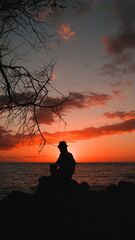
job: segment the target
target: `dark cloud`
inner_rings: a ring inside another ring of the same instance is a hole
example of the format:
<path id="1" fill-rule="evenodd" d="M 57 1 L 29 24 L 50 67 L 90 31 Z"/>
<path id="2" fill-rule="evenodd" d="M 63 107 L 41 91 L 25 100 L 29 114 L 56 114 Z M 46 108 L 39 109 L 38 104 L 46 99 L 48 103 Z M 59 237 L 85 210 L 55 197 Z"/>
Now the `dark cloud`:
<path id="1" fill-rule="evenodd" d="M 135 71 L 135 66 L 131 66 L 129 67 L 127 66 L 123 68 L 119 67 L 115 64 L 108 63 L 108 64 L 103 65 L 101 69 L 100 68 L 100 73 L 106 76 L 113 77 L 111 82 L 110 77 L 108 82 L 108 80 L 104 80 L 103 82 L 115 87 L 124 86 L 128 86 L 132 84 L 133 82 L 132 80 L 126 79 L 120 79 L 124 77 L 121 75 L 125 74 L 124 75 L 128 73 L 128 72 Z"/>
<path id="2" fill-rule="evenodd" d="M 126 111 L 128 112 L 124 111 L 117 111 L 113 112 L 107 112 L 102 115 L 104 116 L 111 119 L 116 119 L 114 118 L 118 119 L 125 120 L 135 119 L 135 111 Z"/>
<path id="3" fill-rule="evenodd" d="M 132 63 L 128 64 L 124 65 L 124 66 L 120 64 L 121 65 L 119 65 L 115 63 L 106 63 L 108 64 L 104 64 L 100 70 L 100 73 L 104 75 L 107 75 L 113 77 L 114 80 L 114 77 L 120 77 L 124 74 L 125 75 L 132 72 L 135 72 L 135 64 L 130 64 Z"/>
<path id="4" fill-rule="evenodd" d="M 108 101 L 112 100 L 114 96 L 112 96 L 108 94 L 91 92 L 83 93 L 75 92 L 71 92 L 70 91 L 69 96 L 55 97 L 51 97 L 47 96 L 40 106 L 36 110 L 37 119 L 39 123 L 45 123 L 50 125 L 50 124 L 54 123 L 56 117 L 58 117 L 58 113 L 62 114 L 69 110 L 73 109 L 88 108 L 94 106 L 107 104 Z M 14 97 L 15 101 L 16 101 L 21 104 L 25 104 L 29 103 L 33 96 L 31 92 L 30 92 L 26 94 L 15 94 Z M 8 97 L 1 95 L 0 98 L 0 108 L 1 108 L 7 104 L 8 104 Z M 33 113 L 33 108 L 29 109 L 31 116 L 30 120 L 34 120 Z"/>
<path id="5" fill-rule="evenodd" d="M 13 148 L 17 146 L 19 142 L 19 139 L 17 135 L 6 134 L 2 134 L 0 137 L 0 149 L 3 150 L 8 150 Z"/>
<path id="6" fill-rule="evenodd" d="M 107 135 L 121 133 L 130 132 L 135 131 L 135 119 L 130 119 L 132 120 L 128 120 L 121 123 L 117 123 L 112 125 L 107 125 L 99 128 L 103 134 L 103 135 Z"/>
<path id="7" fill-rule="evenodd" d="M 3 135 L 8 133 L 8 131 L 3 128 L 5 127 L 0 126 L 0 137 Z"/>
<path id="8" fill-rule="evenodd" d="M 118 32 L 115 35 L 111 36 L 107 34 L 104 36 L 103 41 L 105 48 L 107 52 L 117 63 L 122 64 L 132 64 L 134 61 L 135 41 L 135 1 L 131 0 L 127 1 L 128 0 L 123 0 L 121 1 L 116 1 L 113 5 L 113 17 L 119 21 L 120 25 Z M 115 69 L 111 69 L 116 71 L 119 69 L 117 68 Z M 128 68 L 127 66 L 127 70 L 129 70 Z"/>
<path id="9" fill-rule="evenodd" d="M 108 75 L 113 77 L 123 74 L 123 69 L 119 68 L 121 67 L 116 66 L 116 64 L 108 63 L 106 64 L 104 64 L 101 69 L 101 73 L 105 75 Z"/>
<path id="10" fill-rule="evenodd" d="M 41 108 L 37 110 L 38 122 L 41 123 L 50 124 L 54 123 L 56 117 L 58 116 L 57 114 L 58 110 L 60 114 L 65 114 L 67 111 L 75 109 L 80 109 L 94 107 L 92 106 L 104 105 L 106 104 L 114 98 L 114 96 L 108 94 L 91 92 L 85 93 L 74 92 L 70 92 L 69 94 L 69 98 L 64 96 L 60 98 L 48 97 L 45 102 L 44 104 L 46 107 L 45 109 Z M 55 107 L 52 109 L 46 106 L 57 106 L 58 104 L 58 106 L 56 109 Z M 61 103 L 63 102 L 65 103 L 59 106 L 60 102 Z M 66 98 L 68 100 L 65 102 Z"/>
<path id="11" fill-rule="evenodd" d="M 126 50 L 135 49 L 135 32 L 132 31 L 128 29 L 129 30 L 126 30 L 122 29 L 120 33 L 115 37 L 110 37 L 106 35 L 103 39 L 104 44 L 107 52 L 111 55 L 117 58 L 119 62 L 123 63 L 128 62 L 129 58 L 130 60 L 129 54 L 125 52 Z"/>
<path id="12" fill-rule="evenodd" d="M 55 109 L 54 111 L 50 109 L 41 109 L 43 108 L 39 109 L 36 111 L 38 120 L 39 123 L 41 124 L 46 123 L 44 124 L 50 125 L 54 123 L 57 116 L 57 112 L 56 114 Z M 33 118 L 34 117 L 30 118 L 33 119 Z"/>
<path id="13" fill-rule="evenodd" d="M 23 92 L 18 93 L 14 92 L 14 94 L 12 91 L 12 99 L 13 101 L 18 103 L 19 104 L 26 104 L 33 101 L 34 102 L 34 100 L 33 100 L 35 95 L 33 94 L 34 93 L 29 91 L 25 92 L 21 91 Z M 9 104 L 10 101 L 9 96 L 2 94 L 4 95 L 0 95 L 0 108 L 1 108 Z"/>
<path id="14" fill-rule="evenodd" d="M 85 94 L 84 94 L 77 92 L 72 92 L 70 93 L 71 97 L 69 100 L 70 101 L 66 103 L 65 106 L 66 107 L 70 109 L 77 108 L 87 108 L 93 106 L 99 105 L 103 105 L 108 104 L 106 103 L 114 98 L 111 95 L 102 93 L 89 92 Z M 67 107 L 66 105 L 67 103 Z"/>
<path id="15" fill-rule="evenodd" d="M 132 62 L 123 65 L 119 64 L 119 66 L 116 62 L 114 63 L 108 63 L 103 65 L 100 70 L 100 73 L 106 76 L 113 77 L 114 80 L 115 76 L 117 78 L 119 77 L 120 78 L 124 75 L 128 76 L 128 74 L 132 72 L 133 73 L 135 73 L 135 63 L 130 63 Z M 126 83 L 125 79 L 123 82 L 123 83 L 125 82 Z"/>
<path id="16" fill-rule="evenodd" d="M 10 149 L 18 145 L 19 144 L 20 136 L 19 134 L 13 135 L 12 134 L 13 131 L 11 130 L 7 130 L 2 126 L 0 126 L 0 149 L 3 150 Z"/>

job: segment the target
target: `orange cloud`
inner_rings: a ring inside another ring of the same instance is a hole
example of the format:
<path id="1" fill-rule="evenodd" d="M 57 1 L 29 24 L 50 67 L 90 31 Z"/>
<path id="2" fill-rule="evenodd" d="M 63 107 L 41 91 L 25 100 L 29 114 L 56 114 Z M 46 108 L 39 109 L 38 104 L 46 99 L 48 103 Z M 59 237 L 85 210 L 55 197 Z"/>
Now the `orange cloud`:
<path id="1" fill-rule="evenodd" d="M 110 125 L 105 125 L 97 128 L 95 127 L 91 127 L 80 130 L 76 130 L 65 132 L 58 132 L 51 134 L 46 133 L 46 139 L 48 144 L 56 144 L 61 139 L 63 139 L 67 141 L 68 142 L 74 142 L 80 140 L 86 140 L 103 136 L 107 136 L 111 135 L 127 133 L 135 131 L 135 119 L 130 119 L 132 120 L 127 120 L 121 123 L 118 123 Z"/>
<path id="2" fill-rule="evenodd" d="M 71 28 L 69 24 L 61 24 L 58 30 L 58 32 L 60 36 L 63 40 L 68 40 L 73 37 L 74 37 L 76 33 L 75 32 L 71 30 Z"/>
<path id="3" fill-rule="evenodd" d="M 111 135 L 120 134 L 126 133 L 135 132 L 135 119 L 131 119 L 120 123 L 117 123 L 109 125 L 105 125 L 97 128 L 95 127 L 90 127 L 80 130 L 75 130 L 64 132 L 60 132 L 50 133 L 44 132 L 43 134 L 46 140 L 47 144 L 56 144 L 62 139 L 66 140 L 68 142 L 73 142 L 81 140 L 86 140 L 103 136 L 107 136 Z M 18 146 L 18 141 L 19 139 L 18 135 L 14 136 L 13 136 L 10 134 L 2 134 L 0 140 L 0 149 L 5 150 L 10 149 L 16 146 Z M 32 141 L 31 143 L 32 147 L 33 145 L 37 145 L 41 143 L 41 139 L 40 135 L 38 135 L 35 137 L 35 141 Z M 29 141 L 29 137 L 27 136 L 25 137 L 24 135 L 23 140 L 23 146 L 26 145 L 28 145 Z M 19 144 L 20 147 L 22 145 L 20 144 Z"/>
<path id="4" fill-rule="evenodd" d="M 122 120 L 126 120 L 135 119 L 135 111 L 128 111 L 130 112 L 122 111 L 118 111 L 114 112 L 107 112 L 102 115 L 108 118 L 113 119 L 118 118 Z"/>

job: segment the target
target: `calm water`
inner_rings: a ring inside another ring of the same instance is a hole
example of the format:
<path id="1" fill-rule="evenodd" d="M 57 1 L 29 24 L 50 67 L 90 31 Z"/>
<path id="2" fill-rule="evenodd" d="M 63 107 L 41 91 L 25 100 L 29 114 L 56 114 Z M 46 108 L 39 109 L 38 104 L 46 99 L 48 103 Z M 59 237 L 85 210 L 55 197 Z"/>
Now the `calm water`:
<path id="1" fill-rule="evenodd" d="M 135 182 L 135 163 L 79 163 L 76 167 L 76 171 L 73 178 L 79 182 L 83 182 L 84 181 L 88 183 L 91 187 L 96 188 L 103 188 L 113 183 L 116 184 L 122 180 Z M 32 189 L 37 186 L 38 182 L 38 178 L 43 175 L 49 176 L 49 163 L 0 163 L 0 199 L 7 195 L 10 191 L 15 190 L 19 190 L 27 192 L 32 192 Z"/>

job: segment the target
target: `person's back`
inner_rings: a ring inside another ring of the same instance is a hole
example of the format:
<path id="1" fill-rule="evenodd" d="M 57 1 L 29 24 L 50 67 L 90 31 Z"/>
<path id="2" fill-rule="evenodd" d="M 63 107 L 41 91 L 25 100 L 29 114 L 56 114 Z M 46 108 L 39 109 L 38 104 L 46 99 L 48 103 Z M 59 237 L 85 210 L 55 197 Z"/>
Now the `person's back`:
<path id="1" fill-rule="evenodd" d="M 66 177 L 71 178 L 75 170 L 75 167 L 76 163 L 74 159 L 72 154 L 70 152 L 66 151 L 66 152 L 60 154 L 60 158 L 59 156 L 60 161 L 59 168 L 58 170 L 60 174 L 64 177 Z"/>
<path id="2" fill-rule="evenodd" d="M 72 178 L 72 176 L 75 170 L 75 167 L 76 163 L 74 159 L 72 154 L 67 150 L 67 145 L 65 141 L 61 141 L 58 146 L 58 147 L 60 151 L 60 155 L 58 159 L 55 164 L 51 167 L 52 169 L 51 168 L 52 174 L 53 172 L 56 176 L 56 174 L 64 178 L 68 178 L 68 179 Z"/>

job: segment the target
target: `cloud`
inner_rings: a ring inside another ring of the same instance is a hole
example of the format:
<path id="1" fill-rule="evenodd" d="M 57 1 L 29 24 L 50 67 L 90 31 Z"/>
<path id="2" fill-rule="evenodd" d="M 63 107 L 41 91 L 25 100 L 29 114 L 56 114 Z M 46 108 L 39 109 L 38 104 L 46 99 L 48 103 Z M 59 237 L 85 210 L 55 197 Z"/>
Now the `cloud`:
<path id="1" fill-rule="evenodd" d="M 12 135 L 8 133 L 4 134 L 1 134 L 0 137 L 0 149 L 3 150 L 7 150 L 11 149 L 15 147 L 19 144 L 19 140 L 20 140 L 19 136 L 15 135 Z"/>
<path id="2" fill-rule="evenodd" d="M 61 1 L 57 1 L 53 0 L 55 1 L 49 1 L 49 3 L 47 5 L 47 6 L 43 4 L 42 3 L 37 12 L 35 12 L 35 19 L 39 21 L 44 21 L 49 18 L 53 18 L 56 21 L 64 16 L 65 13 L 68 13 L 69 16 L 69 13 L 72 17 L 74 16 L 75 18 L 75 13 L 80 15 L 84 15 L 86 13 L 90 11 L 93 5 L 98 3 L 101 0 L 81 0 L 77 1 L 69 0 Z"/>
<path id="3" fill-rule="evenodd" d="M 101 73 L 104 75 L 108 75 L 113 77 L 123 74 L 123 69 L 119 68 L 121 67 L 116 66 L 116 64 L 108 63 L 106 64 L 104 64 L 101 69 Z"/>
<path id="4" fill-rule="evenodd" d="M 121 123 L 111 124 L 113 125 L 105 125 L 97 128 L 95 127 L 90 127 L 80 130 L 76 130 L 65 132 L 58 132 L 50 134 L 46 133 L 45 134 L 46 139 L 48 144 L 57 144 L 61 138 L 68 142 L 73 142 L 81 140 L 86 140 L 103 136 L 108 136 L 118 134 L 122 134 L 126 133 L 135 132 L 135 119 L 129 119 L 131 120 L 127 120 Z"/>
<path id="5" fill-rule="evenodd" d="M 55 122 L 56 117 L 58 117 L 58 110 L 60 114 L 65 114 L 67 111 L 77 109 L 81 109 L 88 108 L 96 106 L 101 106 L 105 105 L 110 101 L 117 95 L 113 93 L 113 96 L 108 94 L 91 92 L 85 93 L 74 92 L 70 92 L 69 94 L 69 98 L 67 97 L 62 96 L 61 98 L 48 97 L 43 105 L 44 105 L 47 107 L 45 109 L 41 108 L 37 110 L 36 114 L 38 117 L 38 122 L 40 123 L 44 123 L 50 125 Z M 57 106 L 58 104 L 58 107 L 56 108 L 54 107 L 52 108 L 46 106 Z M 60 105 L 59 104 L 61 103 L 64 102 L 64 104 Z"/>
<path id="6" fill-rule="evenodd" d="M 118 76 L 120 76 L 124 74 L 133 73 L 135 72 L 135 60 L 134 56 L 135 52 L 135 2 L 131 0 L 130 1 L 124 0 L 117 0 L 119 1 L 114 1 L 112 4 L 112 9 L 113 19 L 117 20 L 119 23 L 119 27 L 118 31 L 114 34 L 113 35 L 105 34 L 103 38 L 102 39 L 105 49 L 106 53 L 111 57 L 112 63 L 105 64 L 100 71 L 106 75 L 109 75 L 113 77 Z"/>
<path id="7" fill-rule="evenodd" d="M 106 76 L 108 75 L 109 76 L 114 77 L 112 78 L 117 77 L 121 77 L 124 73 L 124 75 L 128 74 L 132 72 L 133 73 L 135 73 L 135 63 L 133 63 L 129 62 L 129 64 L 127 63 L 123 65 L 119 64 L 119 66 L 116 62 L 114 63 L 107 63 L 102 66 L 100 70 L 100 73 Z"/>
<path id="8" fill-rule="evenodd" d="M 38 122 L 41 124 L 45 124 L 50 125 L 54 123 L 56 119 L 57 115 L 58 114 L 54 111 L 50 109 L 41 109 L 43 108 L 39 109 L 36 111 Z M 31 120 L 32 119 L 34 120 L 32 116 Z"/>
<path id="9" fill-rule="evenodd" d="M 16 137 L 9 134 L 5 134 L 7 135 L 3 135 L 1 139 L 0 137 L 0 149 L 3 150 L 7 150 L 8 148 L 8 150 L 13 148 L 17 146 L 18 144 L 18 139 Z"/>
<path id="10" fill-rule="evenodd" d="M 126 50 L 133 49 L 135 48 L 135 32 L 130 31 L 132 30 L 127 30 L 127 31 L 122 29 L 121 31 L 116 37 L 112 38 L 106 35 L 107 36 L 104 36 L 103 40 L 106 50 L 109 54 L 114 56 L 118 58 L 120 60 L 124 62 L 128 60 L 129 58 L 128 53 L 124 54 Z"/>
<path id="11" fill-rule="evenodd" d="M 42 102 L 42 106 L 39 106 L 39 108 L 36 108 L 36 113 L 37 119 L 39 123 L 44 123 L 49 125 L 53 124 L 58 116 L 59 112 L 61 115 L 70 110 L 77 109 L 89 108 L 93 106 L 104 105 L 106 104 L 114 98 L 118 94 L 113 93 L 113 95 L 101 93 L 89 92 L 85 93 L 73 92 L 69 92 L 69 96 L 55 97 L 49 97 L 49 96 Z M 15 100 L 22 104 L 24 104 L 30 101 L 32 94 L 30 91 L 29 93 L 19 94 L 14 95 Z M 0 97 L 0 107 L 3 107 L 3 105 L 8 103 L 8 99 L 6 96 L 2 95 Z M 28 120 L 34 120 L 33 113 L 33 107 L 29 109 L 30 115 L 30 119 Z M 39 97 L 42 98 L 42 96 Z"/>
<path id="12" fill-rule="evenodd" d="M 2 126 L 0 126 L 0 149 L 3 150 L 8 150 L 13 148 L 19 146 L 21 138 L 21 134 L 19 134 L 13 135 L 12 132 L 13 132 L 12 130 L 8 130 L 6 129 Z"/>
<path id="13" fill-rule="evenodd" d="M 105 47 L 106 52 L 117 62 L 121 64 L 133 63 L 133 51 L 135 51 L 135 2 L 133 1 L 128 1 L 122 0 L 115 2 L 113 6 L 113 17 L 119 21 L 120 22 L 120 26 L 118 32 L 113 36 L 109 36 L 107 33 L 103 38 L 103 43 Z"/>
<path id="14" fill-rule="evenodd" d="M 104 75 L 108 75 L 112 77 L 119 77 L 117 76 L 121 77 L 121 75 L 130 73 L 132 72 L 130 71 L 135 72 L 135 64 L 127 64 L 124 66 L 119 65 L 115 63 L 106 63 L 108 64 L 104 64 L 101 69 L 100 72 Z"/>
<path id="15" fill-rule="evenodd" d="M 122 86 L 129 86 L 133 83 L 132 80 L 117 80 L 116 82 L 112 82 L 111 85 L 115 87 Z"/>
<path id="16" fill-rule="evenodd" d="M 62 39 L 66 41 L 74 37 L 76 33 L 74 33 L 76 32 L 71 30 L 70 24 L 61 24 L 59 27 L 57 32 L 59 33 L 61 39 Z"/>
<path id="17" fill-rule="evenodd" d="M 135 119 L 135 111 L 127 111 L 129 112 L 123 111 L 117 111 L 113 112 L 107 112 L 102 115 L 104 116 L 111 119 L 115 119 L 116 117 L 116 119 L 127 120 Z"/>
<path id="18" fill-rule="evenodd" d="M 93 106 L 100 105 L 104 105 L 109 101 L 113 99 L 113 98 L 110 94 L 98 93 L 93 92 L 89 92 L 85 94 L 84 94 L 77 92 L 72 92 L 70 93 L 71 97 L 69 100 L 69 104 L 67 101 L 67 107 L 70 108 L 87 108 Z"/>
<path id="19" fill-rule="evenodd" d="M 26 104 L 30 102 L 32 102 L 33 99 L 35 95 L 34 96 L 32 91 L 30 91 L 22 92 L 24 91 L 17 93 L 16 92 L 12 92 L 12 97 L 13 101 L 18 103 L 21 104 Z M 8 95 L 6 95 L 2 94 L 4 95 L 0 95 L 0 108 L 2 108 L 9 105 L 9 102 L 10 100 Z"/>
<path id="20" fill-rule="evenodd" d="M 63 139 L 68 142 L 73 142 L 81 140 L 86 140 L 99 137 L 105 136 L 109 136 L 117 134 L 122 134 L 126 133 L 135 132 L 135 119 L 129 119 L 131 120 L 126 120 L 120 123 L 110 124 L 112 125 L 106 125 L 99 127 L 91 127 L 85 128 L 81 130 L 74 130 L 70 131 L 49 133 L 45 132 L 43 134 L 47 142 L 47 144 L 56 144 L 62 139 Z M 13 136 L 6 134 L 8 135 L 3 135 L 1 139 L 0 137 L 0 149 L 5 150 L 10 149 L 14 147 L 18 146 L 18 136 Z M 40 135 L 37 135 L 36 139 L 35 137 L 35 142 L 32 142 L 32 147 L 35 143 L 35 145 L 40 144 L 41 138 L 40 140 Z M 24 136 L 23 141 L 24 144 L 28 145 L 28 136 Z"/>
<path id="21" fill-rule="evenodd" d="M 118 87 L 119 86 L 128 86 L 132 84 L 133 82 L 132 80 L 128 79 L 120 79 L 120 78 L 124 78 L 122 76 L 122 74 L 126 75 L 128 73 L 132 71 L 132 72 L 135 71 L 135 65 L 131 66 L 127 66 L 123 68 L 122 66 L 122 69 L 120 65 L 120 67 L 115 64 L 109 63 L 107 64 L 105 64 L 101 67 L 100 72 L 102 74 L 106 76 L 112 77 L 113 81 L 107 80 L 108 81 L 104 81 L 102 82 L 108 83 L 112 86 Z M 118 78 L 118 76 L 119 77 L 119 81 Z"/>
<path id="22" fill-rule="evenodd" d="M 6 131 L 1 125 L 0 128 L 0 137 L 3 135 L 8 133 L 7 129 Z"/>
<path id="23" fill-rule="evenodd" d="M 123 94 L 121 90 L 114 90 L 113 92 L 114 96 L 119 98 L 123 97 Z"/>

